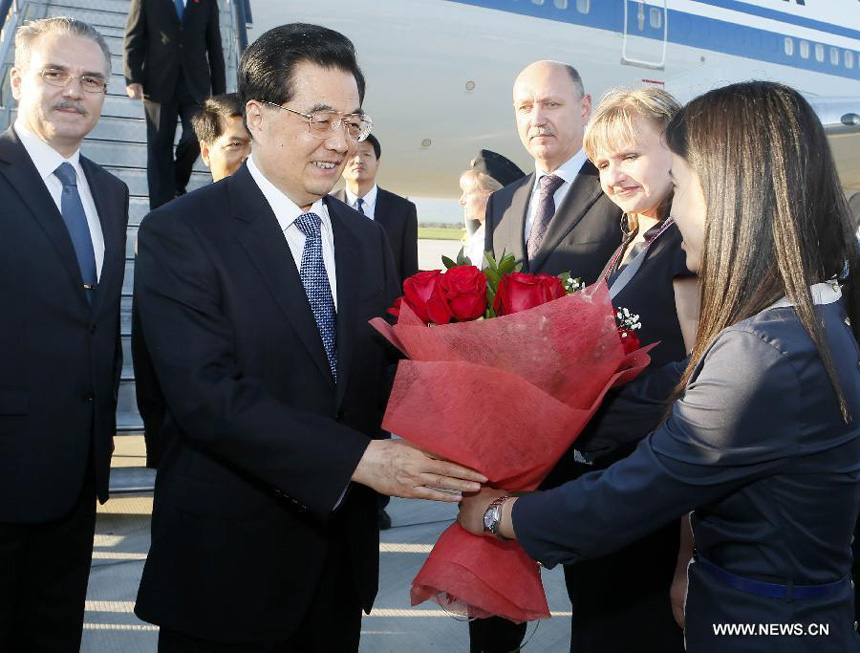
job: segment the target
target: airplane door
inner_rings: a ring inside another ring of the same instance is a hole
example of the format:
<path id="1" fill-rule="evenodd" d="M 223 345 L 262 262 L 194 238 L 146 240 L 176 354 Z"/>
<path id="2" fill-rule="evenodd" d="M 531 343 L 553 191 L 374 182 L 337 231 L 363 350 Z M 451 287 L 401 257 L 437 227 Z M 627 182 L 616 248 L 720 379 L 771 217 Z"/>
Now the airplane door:
<path id="1" fill-rule="evenodd" d="M 666 62 L 668 23 L 667 0 L 623 0 L 624 4 L 623 21 L 624 19 L 621 64 L 656 70 L 664 70 Z"/>

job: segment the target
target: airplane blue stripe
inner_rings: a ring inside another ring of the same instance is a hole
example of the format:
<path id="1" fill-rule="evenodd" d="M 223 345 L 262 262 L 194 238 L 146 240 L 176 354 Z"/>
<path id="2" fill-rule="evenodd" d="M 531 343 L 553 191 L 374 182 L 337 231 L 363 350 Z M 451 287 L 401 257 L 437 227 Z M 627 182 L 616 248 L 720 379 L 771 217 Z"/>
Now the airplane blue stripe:
<path id="1" fill-rule="evenodd" d="M 830 44 L 825 43 L 825 61 L 817 62 L 814 54 L 816 42 L 810 40 L 810 57 L 803 60 L 799 54 L 800 39 L 794 36 L 670 9 L 668 13 L 668 41 L 671 43 L 784 65 L 796 69 L 807 70 L 860 81 L 860 52 L 858 48 L 848 49 L 854 53 L 854 65 L 849 69 L 844 66 L 844 48 L 839 47 L 840 65 L 830 65 Z M 589 13 L 583 14 L 576 9 L 576 0 L 569 0 L 567 9 L 559 9 L 553 0 L 546 0 L 542 6 L 527 0 L 448 0 L 453 2 L 584 26 L 616 33 L 623 32 L 624 3 L 620 0 L 591 0 Z M 629 0 L 631 9 L 628 13 L 628 34 L 659 41 L 663 40 L 663 28 L 652 28 L 647 17 L 643 30 L 639 31 L 636 18 L 639 2 Z M 787 35 L 794 40 L 794 55 L 785 55 L 784 40 Z"/>
<path id="2" fill-rule="evenodd" d="M 854 39 L 860 39 L 860 31 L 845 27 L 771 9 L 743 3 L 736 0 L 693 0 L 700 3 L 727 9 L 791 24 Z"/>

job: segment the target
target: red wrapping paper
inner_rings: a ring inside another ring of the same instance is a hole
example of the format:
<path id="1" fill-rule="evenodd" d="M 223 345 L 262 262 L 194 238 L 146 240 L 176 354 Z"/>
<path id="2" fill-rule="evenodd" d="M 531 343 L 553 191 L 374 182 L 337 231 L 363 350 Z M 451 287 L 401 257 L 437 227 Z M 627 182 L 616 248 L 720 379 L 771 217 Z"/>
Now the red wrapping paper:
<path id="1" fill-rule="evenodd" d="M 428 327 L 403 303 L 398 323 L 392 326 L 379 317 L 370 323 L 409 358 L 400 362 L 382 426 L 424 450 L 479 471 L 489 479 L 489 485 L 512 491 L 534 490 L 584 428 L 611 387 L 632 380 L 649 364 L 648 347 L 624 354 L 606 284 L 600 283 L 581 291 L 516 314 L 485 320 Z M 413 606 L 431 598 L 452 611 L 474 617 L 500 616 L 518 622 L 550 617 L 538 566 L 517 543 L 470 535 L 455 523 L 442 534 L 413 583 L 411 594 Z"/>

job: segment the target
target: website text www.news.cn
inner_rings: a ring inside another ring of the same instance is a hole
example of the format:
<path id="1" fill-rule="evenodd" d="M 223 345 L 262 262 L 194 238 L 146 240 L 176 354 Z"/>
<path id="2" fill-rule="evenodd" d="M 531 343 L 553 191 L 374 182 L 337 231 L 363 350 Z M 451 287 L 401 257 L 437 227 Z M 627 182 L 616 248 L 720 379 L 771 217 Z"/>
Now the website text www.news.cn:
<path id="1" fill-rule="evenodd" d="M 720 624 L 712 624 L 715 635 L 722 636 L 808 636 L 813 637 L 829 635 L 830 625 L 813 623 L 809 624 L 795 623 L 722 623 Z"/>

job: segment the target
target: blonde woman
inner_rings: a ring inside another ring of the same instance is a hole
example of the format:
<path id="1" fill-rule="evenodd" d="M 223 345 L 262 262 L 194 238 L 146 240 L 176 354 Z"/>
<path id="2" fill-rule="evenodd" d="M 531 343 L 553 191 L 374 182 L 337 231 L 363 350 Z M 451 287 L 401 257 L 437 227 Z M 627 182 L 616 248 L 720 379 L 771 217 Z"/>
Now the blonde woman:
<path id="1" fill-rule="evenodd" d="M 469 169 L 462 173 L 459 182 L 462 193 L 458 202 L 463 208 L 467 231 L 471 225 L 477 225 L 464 246 L 464 254 L 478 267 L 482 267 L 485 248 L 485 235 L 484 224 L 488 198 L 492 193 L 517 180 L 526 175 L 516 165 L 504 156 L 488 150 L 481 150 L 476 158 L 471 161 Z"/>
<path id="2" fill-rule="evenodd" d="M 680 233 L 668 214 L 672 199 L 671 154 L 664 140 L 665 127 L 681 107 L 670 94 L 655 88 L 610 91 L 597 107 L 584 136 L 584 151 L 598 169 L 603 192 L 622 209 L 623 242 L 606 265 L 602 277 L 609 285 L 614 305 L 640 315 L 642 343 L 660 343 L 651 353 L 653 370 L 684 359 L 693 346 L 698 302 L 696 277 L 687 269 Z M 669 596 L 679 548 L 679 524 L 676 519 L 651 535 L 606 556 L 564 568 L 573 610 L 571 648 L 579 653 L 631 650 L 667 653 L 683 651 L 682 632 L 673 618 Z M 612 463 L 630 454 L 637 443 L 657 425 L 674 383 L 668 381 L 658 392 L 658 400 L 643 406 L 630 403 L 622 393 L 610 396 L 566 457 L 545 484 L 550 488 Z"/>

